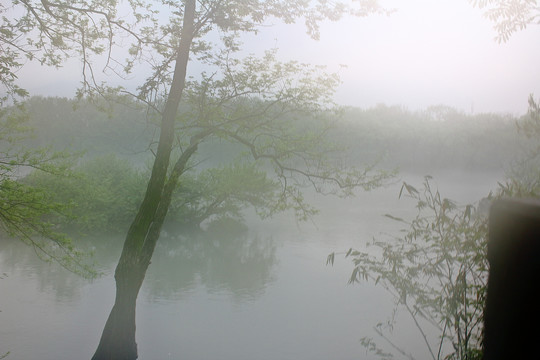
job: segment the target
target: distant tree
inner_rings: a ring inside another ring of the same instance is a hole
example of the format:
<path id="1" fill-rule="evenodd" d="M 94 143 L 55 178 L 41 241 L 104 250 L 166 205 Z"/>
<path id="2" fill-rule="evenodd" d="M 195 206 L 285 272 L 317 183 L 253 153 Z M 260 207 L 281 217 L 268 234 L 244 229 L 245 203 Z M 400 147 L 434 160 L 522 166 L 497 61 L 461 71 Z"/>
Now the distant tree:
<path id="1" fill-rule="evenodd" d="M 531 94 L 528 101 L 529 105 L 528 112 L 520 119 L 516 123 L 518 132 L 522 137 L 525 148 L 523 149 L 524 153 L 513 162 L 509 167 L 507 177 L 504 183 L 500 184 L 500 190 L 504 196 L 525 197 L 531 197 L 536 198 L 540 197 L 540 104 L 535 99 Z"/>
<path id="2" fill-rule="evenodd" d="M 530 95 L 528 101 L 529 106 L 527 114 L 517 124 L 519 132 L 524 135 L 528 138 L 535 139 L 540 139 L 540 103 L 534 99 L 534 95 Z M 539 153 L 540 153 L 540 149 L 537 149 Z"/>
<path id="3" fill-rule="evenodd" d="M 496 24 L 494 26 L 498 34 L 496 38 L 499 42 L 504 42 L 508 41 L 511 35 L 516 32 L 524 29 L 530 25 L 536 25 L 540 24 L 540 8 L 536 0 L 470 0 L 473 5 L 485 10 L 485 16 Z"/>

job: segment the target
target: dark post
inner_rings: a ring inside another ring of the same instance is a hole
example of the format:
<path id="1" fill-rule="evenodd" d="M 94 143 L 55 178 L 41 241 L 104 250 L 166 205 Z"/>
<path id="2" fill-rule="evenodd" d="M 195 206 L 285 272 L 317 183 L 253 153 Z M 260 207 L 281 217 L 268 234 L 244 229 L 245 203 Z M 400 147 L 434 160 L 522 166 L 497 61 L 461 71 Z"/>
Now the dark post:
<path id="1" fill-rule="evenodd" d="M 490 209 L 489 222 L 488 258 L 490 266 L 485 313 L 484 344 L 484 360 L 533 359 L 539 358 L 540 350 L 538 343 L 540 339 L 540 298 L 538 294 L 540 282 L 540 200 L 523 200 L 503 199 L 494 202 Z"/>

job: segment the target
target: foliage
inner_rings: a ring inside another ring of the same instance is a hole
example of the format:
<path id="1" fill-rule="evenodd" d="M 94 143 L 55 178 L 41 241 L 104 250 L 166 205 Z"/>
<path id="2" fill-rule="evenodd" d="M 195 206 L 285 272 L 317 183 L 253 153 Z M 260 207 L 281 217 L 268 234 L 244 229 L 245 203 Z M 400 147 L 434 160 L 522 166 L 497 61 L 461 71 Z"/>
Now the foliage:
<path id="1" fill-rule="evenodd" d="M 9 96 L 27 95 L 25 91 L 16 86 L 17 72 L 27 60 L 36 61 L 43 65 L 58 67 L 69 58 L 79 59 L 82 67 L 82 87 L 80 93 L 107 95 L 108 90 L 99 77 L 98 66 L 105 72 L 113 73 L 125 79 L 142 67 L 151 70 L 150 75 L 139 88 L 137 97 L 152 102 L 158 92 L 166 91 L 172 79 L 171 67 L 176 57 L 184 14 L 185 1 L 172 2 L 167 0 L 153 1 L 138 1 L 132 0 L 122 3 L 116 0 L 99 1 L 91 0 L 73 0 L 68 2 L 19 0 L 0 5 L 0 14 L 3 19 L 0 30 L 0 80 L 9 90 Z M 286 23 L 292 23 L 303 18 L 307 31 L 312 38 L 319 38 L 319 23 L 326 19 L 336 21 L 345 15 L 366 16 L 372 13 L 385 13 L 376 0 L 364 0 L 353 2 L 320 2 L 314 3 L 302 0 L 288 1 L 228 1 L 200 0 L 195 13 L 195 37 L 191 52 L 198 58 L 204 58 L 212 51 L 214 43 L 201 39 L 205 35 L 216 30 L 223 34 L 237 34 L 241 32 L 256 32 L 268 18 L 279 19 Z M 125 45 L 129 45 L 129 54 L 126 60 Z"/>
<path id="2" fill-rule="evenodd" d="M 2 8 L 3 13 L 20 12 L 21 16 L 6 16 L 5 29 L 10 28 L 0 38 L 15 60 L 25 56 L 56 67 L 68 57 L 76 55 L 82 62 L 83 87 L 80 93 L 92 98 L 97 95 L 118 100 L 113 94 L 129 94 L 147 106 L 153 117 L 164 117 L 167 97 L 178 97 L 173 103 L 185 97 L 187 108 L 181 117 L 190 121 L 177 127 L 179 138 L 177 146 L 184 147 L 194 139 L 196 145 L 212 136 L 239 143 L 248 148 L 254 158 L 271 162 L 279 176 L 287 207 L 305 208 L 297 186 L 303 184 L 302 176 L 310 184 L 334 184 L 349 194 L 352 187 L 362 186 L 370 189 L 379 184 L 386 175 L 369 177 L 366 172 L 348 168 L 335 161 L 321 161 L 325 149 L 314 152 L 316 141 L 320 141 L 321 133 L 305 134 L 305 127 L 295 126 L 289 132 L 289 124 L 301 113 L 305 116 L 316 116 L 325 106 L 332 105 L 331 96 L 339 82 L 335 75 L 325 73 L 324 69 L 294 62 L 278 62 L 274 51 L 267 52 L 260 60 L 252 55 L 242 60 L 233 58 L 240 51 L 240 44 L 234 40 L 240 32 L 256 32 L 267 18 L 280 19 L 287 23 L 303 19 L 310 35 L 317 39 L 319 23 L 326 19 L 335 21 L 346 15 L 361 16 L 384 11 L 375 0 L 359 1 L 355 3 L 288 1 L 255 2 L 235 1 L 231 2 L 207 1 L 193 3 L 193 25 L 188 29 L 182 28 L 189 2 L 160 2 L 129 1 L 131 16 L 124 15 L 115 0 L 99 2 L 80 0 L 64 3 L 46 1 L 36 2 L 26 0 L 14 3 L 12 8 Z M 100 83 L 94 70 L 96 55 L 105 55 L 105 69 L 125 77 L 149 64 L 152 73 L 134 93 L 123 88 L 112 88 Z M 208 70 L 200 76 L 183 78 L 180 92 L 173 94 L 173 64 L 188 53 L 192 62 L 198 62 Z M 120 62 L 116 56 L 119 44 L 132 41 L 128 59 Z M 217 29 L 223 37 L 216 43 L 203 39 L 207 34 Z M 183 31 L 192 32 L 184 37 L 189 48 L 179 48 Z M 307 167 L 307 171 L 297 172 L 297 163 Z M 159 12 L 169 10 L 169 17 Z"/>
<path id="3" fill-rule="evenodd" d="M 369 251 L 364 252 L 351 249 L 346 253 L 346 257 L 351 257 L 355 267 L 348 282 L 372 281 L 386 289 L 392 296 L 395 302 L 395 311 L 404 310 L 409 314 L 428 350 L 432 359 L 476 359 L 481 345 L 483 309 L 487 279 L 487 261 L 486 257 L 487 223 L 486 218 L 478 214 L 472 205 L 461 208 L 432 188 L 431 177 L 425 177 L 423 190 L 419 190 L 404 182 L 400 194 L 415 199 L 418 214 L 411 222 L 391 215 L 386 216 L 407 225 L 405 235 L 387 241 L 375 240 L 368 244 Z M 408 350 L 393 342 L 389 335 L 396 322 L 393 317 L 386 323 L 379 323 L 374 329 L 376 333 L 388 342 L 395 351 L 410 359 L 416 358 Z M 362 341 L 363 345 L 383 358 L 392 358 L 391 353 L 384 351 L 371 339 L 366 337 Z M 331 264 L 334 260 L 334 253 L 327 259 Z M 429 335 L 434 333 L 439 333 L 435 339 Z"/>
<path id="4" fill-rule="evenodd" d="M 511 35 L 517 31 L 524 30 L 527 26 L 535 24 L 540 24 L 540 11 L 536 0 L 470 0 L 474 6 L 485 9 L 485 16 L 495 23 L 495 28 L 498 34 L 497 39 L 500 43 L 508 41 Z"/>
<path id="5" fill-rule="evenodd" d="M 117 231 L 126 226 L 132 218 L 140 202 L 145 184 L 145 179 L 142 173 L 134 168 L 125 160 L 120 159 L 113 155 L 106 155 L 85 162 L 73 170 L 70 176 L 61 177 L 41 172 L 33 172 L 24 179 L 26 183 L 45 189 L 57 203 L 70 204 L 69 211 L 70 218 L 64 218 L 64 225 L 73 225 L 85 231 Z M 58 222 L 63 219 L 54 219 Z"/>
<path id="6" fill-rule="evenodd" d="M 207 169 L 192 177 L 184 176 L 172 200 L 169 216 L 169 220 L 174 222 L 189 223 L 198 226 L 202 222 L 211 218 L 215 220 L 223 218 L 241 218 L 242 210 L 248 205 L 252 206 L 260 216 L 268 216 L 274 211 L 272 204 L 276 202 L 276 192 L 279 188 L 276 183 L 267 178 L 266 172 L 259 170 L 255 164 L 235 163 L 221 167 Z"/>
<path id="7" fill-rule="evenodd" d="M 529 106 L 527 114 L 523 116 L 517 124 L 517 128 L 519 133 L 529 139 L 533 141 L 531 152 L 528 156 L 532 159 L 536 159 L 538 162 L 538 158 L 540 155 L 540 144 L 538 140 L 540 137 L 540 106 L 539 102 L 535 101 L 533 95 L 530 95 L 528 102 Z"/>
<path id="8" fill-rule="evenodd" d="M 42 172 L 33 172 L 24 178 L 23 183 L 43 190 L 54 203 L 69 205 L 64 208 L 64 216 L 49 217 L 49 220 L 65 229 L 75 229 L 93 233 L 125 231 L 140 204 L 146 183 L 147 171 L 138 170 L 126 160 L 118 157 L 113 154 L 109 154 L 85 161 L 73 169 L 68 177 Z M 273 209 L 271 204 L 277 201 L 276 192 L 279 188 L 276 183 L 268 179 L 265 172 L 257 169 L 255 164 L 235 163 L 231 165 L 207 169 L 198 173 L 186 174 L 172 199 L 168 222 L 173 227 L 198 227 L 201 222 L 209 219 L 216 220 L 226 218 L 241 218 L 243 209 L 249 204 L 262 216 L 270 215 Z"/>
<path id="9" fill-rule="evenodd" d="M 238 144 L 244 149 L 246 156 L 274 170 L 282 188 L 281 207 L 294 209 L 301 218 L 310 214 L 299 189 L 307 185 L 314 187 L 317 191 L 349 196 L 354 188 L 370 189 L 379 185 L 388 177 L 387 173 L 372 171 L 370 167 L 360 170 L 349 166 L 339 159 L 345 148 L 329 140 L 327 134 L 333 123 L 336 115 L 330 111 L 334 106 L 331 97 L 339 81 L 335 74 L 326 74 L 322 68 L 294 62 L 279 62 L 274 51 L 268 51 L 262 59 L 250 56 L 242 60 L 234 59 L 234 50 L 227 49 L 208 60 L 217 71 L 211 75 L 202 74 L 202 80 L 190 80 L 186 86 L 185 105 L 180 107 L 179 121 L 177 125 L 180 139 L 179 144 L 185 147 L 190 139 L 204 139 L 203 141 L 218 141 Z"/>
<path id="10" fill-rule="evenodd" d="M 404 108 L 379 105 L 373 108 L 363 109 L 350 107 L 341 110 L 337 121 L 332 113 L 314 118 L 308 114 L 300 115 L 296 122 L 299 132 L 306 128 L 311 132 L 324 132 L 324 139 L 341 145 L 334 147 L 335 153 L 332 157 L 359 167 L 379 161 L 378 166 L 390 169 L 397 166 L 404 172 L 428 173 L 435 170 L 451 168 L 469 170 L 496 171 L 514 158 L 523 139 L 518 139 L 514 131 L 516 117 L 500 114 L 466 114 L 450 108 L 432 107 L 422 111 L 412 111 Z M 137 166 L 150 158 L 154 150 L 157 125 L 140 106 L 131 101 L 124 101 L 124 105 L 116 104 L 108 114 L 101 112 L 90 103 L 71 99 L 31 97 L 24 104 L 29 116 L 28 125 L 34 129 L 35 136 L 23 142 L 29 146 L 53 145 L 58 151 L 68 147 L 73 151 L 82 152 L 89 158 L 112 153 L 129 160 Z M 220 137 L 208 139 L 199 146 L 196 157 L 204 161 L 204 167 L 221 166 L 238 157 L 244 149 L 244 145 Z M 189 112 L 187 103 L 181 104 L 181 111 L 186 117 Z M 259 106 L 253 100 L 250 104 L 245 98 L 243 108 Z M 196 96 L 190 102 L 196 105 Z M 346 151 L 339 152 L 340 147 Z"/>
<path id="11" fill-rule="evenodd" d="M 413 111 L 402 107 L 379 105 L 368 109 L 350 108 L 344 109 L 342 118 L 331 132 L 332 138 L 349 145 L 351 154 L 350 161 L 357 165 L 381 159 L 381 165 L 388 167 L 398 167 L 404 173 L 413 172 L 423 174 L 441 170 L 454 169 L 491 172 L 500 172 L 502 164 L 509 163 L 517 154 L 522 139 L 518 139 L 514 131 L 516 118 L 506 114 L 494 114 L 488 113 L 468 114 L 446 106 L 432 106 L 423 110 Z"/>
<path id="12" fill-rule="evenodd" d="M 529 108 L 527 114 L 521 122 L 517 124 L 518 130 L 528 138 L 540 138 L 540 106 L 538 102 L 534 100 L 533 94 L 532 96 L 531 94 L 528 100 Z"/>
<path id="13" fill-rule="evenodd" d="M 85 255 L 74 247 L 71 240 L 57 230 L 56 226 L 47 219 L 52 213 L 62 217 L 66 215 L 66 205 L 54 200 L 43 187 L 31 186 L 18 180 L 26 173 L 33 171 L 50 174 L 56 176 L 68 174 L 70 163 L 67 154 L 59 152 L 53 152 L 46 148 L 36 149 L 25 148 L 19 144 L 30 136 L 30 129 L 24 125 L 28 117 L 21 105 L 14 107 L 0 109 L 0 228 L 9 236 L 18 238 L 33 247 L 37 254 L 46 261 L 54 260 L 59 262 L 62 266 L 85 276 L 92 276 L 96 273 L 84 262 Z"/>

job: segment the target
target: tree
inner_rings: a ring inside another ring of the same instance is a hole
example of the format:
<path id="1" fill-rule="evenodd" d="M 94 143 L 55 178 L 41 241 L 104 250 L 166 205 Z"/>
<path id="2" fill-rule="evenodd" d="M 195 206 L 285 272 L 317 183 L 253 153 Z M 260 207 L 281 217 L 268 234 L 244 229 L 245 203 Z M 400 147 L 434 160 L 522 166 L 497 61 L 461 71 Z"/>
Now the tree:
<path id="1" fill-rule="evenodd" d="M 48 221 L 55 224 L 59 229 L 68 230 L 76 229 L 95 234 L 122 232 L 130 224 L 142 199 L 149 171 L 140 171 L 126 160 L 118 158 L 114 153 L 82 161 L 70 170 L 70 176 L 58 176 L 54 174 L 34 171 L 20 180 L 21 183 L 40 189 L 47 194 L 50 203 L 69 204 L 63 214 L 47 214 Z M 277 182 L 271 180 L 266 172 L 257 168 L 256 164 L 234 162 L 220 167 L 206 169 L 198 172 L 194 170 L 182 176 L 182 182 L 173 195 L 168 213 L 168 225 L 175 231 L 181 230 L 186 231 L 197 230 L 204 221 L 212 222 L 224 219 L 242 219 L 245 206 L 251 206 L 261 217 L 270 216 L 272 204 L 276 203 L 280 191 Z"/>
<path id="2" fill-rule="evenodd" d="M 527 114 L 517 124 L 517 128 L 520 133 L 529 139 L 538 140 L 540 137 L 540 103 L 534 99 L 534 95 L 530 95 L 528 101 L 529 106 Z M 540 155 L 540 146 L 536 140 L 535 145 L 537 146 L 533 150 L 532 156 L 535 157 Z"/>
<path id="3" fill-rule="evenodd" d="M 55 152 L 45 148 L 38 149 L 26 148 L 19 144 L 30 136 L 31 130 L 24 125 L 27 119 L 25 110 L 18 106 L 13 106 L 9 108 L 0 109 L 0 228 L 9 236 L 18 238 L 32 247 L 38 256 L 47 261 L 54 260 L 66 268 L 87 277 L 91 277 L 96 275 L 95 271 L 84 262 L 84 254 L 75 248 L 70 239 L 62 233 L 58 232 L 55 225 L 48 220 L 48 216 L 55 214 L 62 216 L 66 216 L 67 209 L 65 204 L 53 200 L 48 192 L 42 187 L 31 186 L 20 181 L 25 174 L 33 170 L 50 174 L 54 176 L 69 176 L 70 158 L 65 152 Z"/>
<path id="4" fill-rule="evenodd" d="M 144 198 L 128 231 L 115 273 L 116 298 L 93 359 L 136 359 L 135 324 L 136 299 L 148 267 L 174 192 L 200 144 L 210 138 L 228 139 L 244 146 L 253 162 L 261 166 L 265 163 L 274 170 L 281 185 L 280 195 L 272 207 L 272 212 L 292 208 L 301 216 L 307 216 L 312 211 L 304 202 L 300 188 L 308 184 L 321 192 L 349 195 L 355 187 L 371 188 L 380 184 L 387 175 L 347 168 L 334 154 L 339 148 L 324 145 L 324 130 L 306 128 L 307 119 L 323 115 L 331 103 L 331 94 L 339 82 L 335 76 L 325 74 L 321 69 L 294 62 L 282 63 L 276 60 L 275 52 L 268 52 L 261 60 L 251 56 L 242 61 L 232 57 L 241 47 L 234 39 L 242 32 L 256 32 L 265 21 L 279 19 L 287 23 L 304 18 L 309 35 L 318 38 L 318 25 L 323 19 L 337 20 L 345 14 L 364 16 L 381 10 L 375 0 L 358 1 L 356 6 L 338 2 L 280 1 L 250 1 L 190 0 L 175 2 L 164 0 L 159 3 L 131 0 L 128 10 L 115 1 L 94 1 L 76 0 L 61 3 L 46 0 L 36 3 L 26 0 L 12 2 L 23 15 L 4 24 L 1 37 L 7 56 L 1 60 L 11 78 L 6 80 L 10 86 L 21 56 L 38 59 L 44 63 L 58 65 L 75 51 L 82 64 L 83 86 L 78 94 L 91 96 L 131 95 L 149 106 L 150 112 L 159 119 L 160 131 L 154 162 Z M 140 62 L 149 65 L 150 75 L 135 92 L 121 88 L 112 88 L 100 83 L 91 54 L 105 54 L 104 68 L 128 77 Z M 126 41 L 120 36 L 128 36 L 133 40 L 128 59 L 122 62 L 113 57 L 116 45 Z M 187 63 L 200 61 L 212 71 L 193 78 L 187 78 Z M 220 51 L 211 41 L 216 34 L 222 35 Z M 182 100 L 188 104 L 178 111 Z M 169 17 L 158 12 L 167 9 Z"/>
<path id="5" fill-rule="evenodd" d="M 249 204 L 262 218 L 271 214 L 271 204 L 275 204 L 279 193 L 279 187 L 277 183 L 269 179 L 266 172 L 258 169 L 255 164 L 234 163 L 229 165 L 216 168 L 207 169 L 192 177 L 186 176 L 173 196 L 169 212 L 174 223 L 179 223 L 190 228 L 200 228 L 202 222 L 207 220 L 214 221 L 228 218 L 233 219 L 242 218 L 242 209 Z"/>
<path id="6" fill-rule="evenodd" d="M 120 159 L 112 154 L 84 161 L 71 169 L 70 176 L 60 177 L 53 174 L 41 172 L 33 172 L 26 176 L 21 182 L 44 190 L 53 202 L 61 204 L 70 204 L 66 211 L 70 217 L 57 216 L 49 219 L 61 229 L 79 229 L 92 232 L 107 232 L 122 231 L 131 221 L 141 200 L 144 189 L 146 177 L 126 160 Z"/>
<path id="7" fill-rule="evenodd" d="M 530 25 L 540 24 L 540 8 L 535 0 L 470 0 L 473 5 L 485 10 L 485 16 L 490 20 L 495 23 L 494 27 L 498 34 L 496 38 L 498 42 L 504 42 L 508 41 L 511 35 L 516 32 L 524 29 Z"/>
<path id="8" fill-rule="evenodd" d="M 370 187 L 378 184 L 381 178 L 366 179 L 363 173 L 334 168 L 324 161 L 324 154 L 319 147 L 321 134 L 296 133 L 293 121 L 295 114 L 320 112 L 320 103 L 328 99 L 329 93 L 337 83 L 333 78 L 322 75 L 315 77 L 313 71 L 297 63 L 280 64 L 270 52 L 262 61 L 251 57 L 243 62 L 233 60 L 228 56 L 234 44 L 230 44 L 224 53 L 212 58 L 212 64 L 221 70 L 223 77 L 203 74 L 201 82 L 192 81 L 187 84 L 186 99 L 191 106 L 186 113 L 180 113 L 180 128 L 187 137 L 181 148 L 181 153 L 168 173 L 169 161 L 173 144 L 176 113 L 184 88 L 185 70 L 192 33 L 181 38 L 171 88 L 163 112 L 160 138 L 152 173 L 144 200 L 126 238 L 124 249 L 115 273 L 117 285 L 117 299 L 105 328 L 94 359 L 118 357 L 129 359 L 136 358 L 135 329 L 134 323 L 135 301 L 151 257 L 170 203 L 172 194 L 190 159 L 202 141 L 212 136 L 220 137 L 235 141 L 245 146 L 254 160 L 259 161 L 268 160 L 276 171 L 282 186 L 282 195 L 276 208 L 293 207 L 300 214 L 305 214 L 307 209 L 298 188 L 301 184 L 298 175 L 315 185 L 333 182 L 346 192 L 356 186 Z M 194 27 L 195 4 L 187 2 L 184 15 L 183 34 Z M 241 100 L 252 97 L 247 104 Z M 300 161 L 304 170 L 299 170 Z"/>

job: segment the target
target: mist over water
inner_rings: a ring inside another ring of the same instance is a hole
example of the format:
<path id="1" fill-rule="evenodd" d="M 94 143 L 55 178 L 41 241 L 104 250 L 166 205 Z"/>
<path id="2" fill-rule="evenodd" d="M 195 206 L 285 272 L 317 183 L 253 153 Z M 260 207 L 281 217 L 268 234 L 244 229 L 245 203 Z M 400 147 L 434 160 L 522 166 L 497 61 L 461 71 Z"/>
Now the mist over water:
<path id="1" fill-rule="evenodd" d="M 375 335 L 372 326 L 387 319 L 392 308 L 392 298 L 383 290 L 368 284 L 346 285 L 353 267 L 348 260 L 339 258 L 332 267 L 326 265 L 326 257 L 331 252 L 363 247 L 367 241 L 397 232 L 401 227 L 382 215 L 388 213 L 411 218 L 415 215 L 413 201 L 398 197 L 401 182 L 345 200 L 318 196 L 311 200 L 322 210 L 311 222 L 298 223 L 287 213 L 268 220 L 260 220 L 247 213 L 245 226 L 231 221 L 210 227 L 204 234 L 179 234 L 169 231 L 162 235 L 139 297 L 137 311 L 137 338 L 140 359 L 329 359 L 375 359 L 360 345 L 359 338 Z M 13 359 L 58 359 L 91 358 L 114 297 L 113 270 L 120 252 L 123 236 L 84 238 L 84 245 L 95 250 L 96 259 L 106 275 L 93 281 L 84 280 L 54 264 L 48 264 L 38 260 L 32 249 L 14 240 L 3 239 L 0 243 L 0 269 L 3 274 L 0 280 L 0 353 L 10 351 Z M 483 173 L 457 173 L 435 180 L 443 195 L 447 194 L 463 204 L 485 196 L 496 184 L 495 175 Z M 421 357 L 426 350 L 406 317 L 395 329 L 396 340 Z M 413 184 L 419 184 L 423 178 L 418 175 L 403 175 L 403 179 Z"/>
<path id="2" fill-rule="evenodd" d="M 143 360 L 367 360 L 381 359 L 379 349 L 394 352 L 396 359 L 480 358 L 485 297 L 487 212 L 493 196 L 538 196 L 540 105 L 540 16 L 534 0 L 506 9 L 506 1 L 14 2 L 0 5 L 0 360 L 138 358 Z M 59 265 L 102 274 L 89 281 Z M 79 254 L 93 254 L 94 268 L 88 270 L 77 261 Z M 39 257 L 58 259 L 48 263 Z"/>
<path id="3" fill-rule="evenodd" d="M 202 223 L 203 231 L 187 231 L 180 222 L 187 215 L 174 208 L 163 230 L 138 299 L 136 334 L 140 359 L 186 359 L 260 360 L 376 359 L 359 343 L 362 337 L 377 337 L 373 327 L 391 316 L 394 298 L 373 283 L 347 284 L 353 268 L 351 261 L 342 257 L 349 248 L 366 250 L 366 243 L 374 239 L 383 240 L 399 235 L 404 225 L 383 215 L 388 214 L 405 219 L 416 217 L 415 200 L 399 195 L 403 181 L 420 189 L 424 175 L 432 175 L 431 185 L 459 205 L 474 204 L 498 186 L 497 182 L 504 179 L 504 167 L 517 152 L 513 121 L 502 115 L 467 115 L 445 107 L 435 107 L 422 112 L 412 112 L 402 108 L 381 106 L 370 109 L 347 109 L 334 130 L 328 134 L 331 140 L 348 147 L 347 155 L 339 153 L 335 161 L 346 161 L 361 168 L 376 162 L 380 168 L 401 170 L 386 186 L 348 198 L 322 196 L 307 188 L 303 189 L 307 201 L 321 211 L 306 222 L 297 222 L 292 212 L 281 213 L 263 221 L 250 209 L 241 207 L 245 221 L 205 219 Z M 95 252 L 96 267 L 105 274 L 92 281 L 85 280 L 53 263 L 40 261 L 33 249 L 15 240 L 0 238 L 0 355 L 9 351 L 12 359 L 89 359 L 95 350 L 115 294 L 114 271 L 138 194 L 144 189 L 148 164 L 148 145 L 152 140 L 154 129 L 136 109 L 116 109 L 112 120 L 85 104 L 75 113 L 69 100 L 34 98 L 27 104 L 39 136 L 29 141 L 28 146 L 50 144 L 62 149 L 73 144 L 86 151 L 79 168 L 86 183 L 62 183 L 50 190 L 67 189 L 78 197 L 83 217 L 89 215 L 103 235 L 79 235 L 92 232 L 84 220 L 71 227 L 77 246 Z M 208 142 L 201 146 L 196 163 L 199 172 L 220 166 L 239 154 L 238 146 L 221 142 Z M 404 312 L 398 314 L 393 334 L 397 343 L 421 358 L 430 356 L 410 318 Z M 335 251 L 337 256 L 333 267 L 326 264 L 327 256 Z"/>

